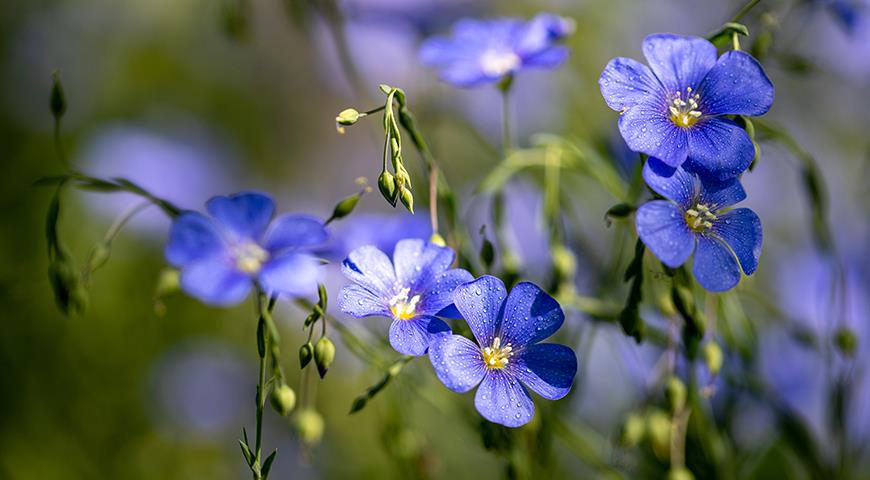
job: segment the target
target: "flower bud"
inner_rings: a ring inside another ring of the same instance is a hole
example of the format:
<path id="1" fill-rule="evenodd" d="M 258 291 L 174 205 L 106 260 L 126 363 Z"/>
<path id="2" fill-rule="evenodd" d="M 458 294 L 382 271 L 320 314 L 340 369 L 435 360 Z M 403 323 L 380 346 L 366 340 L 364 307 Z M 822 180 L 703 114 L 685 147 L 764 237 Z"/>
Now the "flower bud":
<path id="1" fill-rule="evenodd" d="M 381 173 L 378 179 L 378 187 L 384 199 L 394 207 L 396 204 L 398 191 L 396 187 L 395 178 L 390 172 L 385 171 Z"/>
<path id="2" fill-rule="evenodd" d="M 574 254 L 562 244 L 553 245 L 552 252 L 552 259 L 555 270 L 559 278 L 564 279 L 569 279 L 573 278 L 576 272 L 577 263 Z"/>
<path id="3" fill-rule="evenodd" d="M 480 257 L 484 267 L 488 270 L 491 269 L 495 259 L 495 251 L 493 243 L 487 238 L 484 238 L 481 246 L 480 253 Z"/>
<path id="4" fill-rule="evenodd" d="M 853 357 L 858 347 L 858 341 L 856 336 L 852 330 L 846 327 L 842 327 L 836 331 L 834 341 L 837 348 L 845 357 Z"/>
<path id="5" fill-rule="evenodd" d="M 294 420 L 294 425 L 301 441 L 306 445 L 311 446 L 318 444 L 322 437 L 325 425 L 322 416 L 316 411 L 310 408 L 306 408 L 298 411 Z"/>
<path id="6" fill-rule="evenodd" d="M 642 416 L 638 413 L 632 412 L 627 417 L 623 425 L 621 437 L 620 441 L 623 446 L 631 448 L 640 443 L 646 431 L 646 425 Z"/>
<path id="7" fill-rule="evenodd" d="M 337 203 L 329 220 L 330 221 L 337 219 L 340 219 L 348 215 L 353 211 L 360 199 L 360 194 L 354 194 L 343 199 Z"/>
<path id="8" fill-rule="evenodd" d="M 669 471 L 667 476 L 667 480 L 694 480 L 695 477 L 693 475 L 687 468 L 683 467 L 675 467 Z"/>
<path id="9" fill-rule="evenodd" d="M 402 189 L 400 196 L 401 201 L 403 205 L 407 208 L 410 213 L 414 214 L 413 201 L 413 195 L 409 189 Z"/>
<path id="10" fill-rule="evenodd" d="M 667 380 L 665 394 L 670 403 L 672 411 L 675 412 L 682 410 L 686 402 L 687 393 L 685 384 L 676 376 L 670 376 Z"/>
<path id="11" fill-rule="evenodd" d="M 285 416 L 294 408 L 296 401 L 296 396 L 294 391 L 288 386 L 282 383 L 282 384 L 271 392 L 270 398 L 270 402 L 272 406 L 280 415 Z"/>
<path id="12" fill-rule="evenodd" d="M 335 345 L 325 336 L 320 338 L 314 348 L 314 358 L 320 377 L 323 378 L 326 374 L 334 359 L 335 353 Z"/>
<path id="13" fill-rule="evenodd" d="M 304 369 L 312 359 L 314 354 L 314 349 L 311 343 L 309 342 L 300 347 L 299 354 L 300 368 Z"/>
<path id="14" fill-rule="evenodd" d="M 647 435 L 654 452 L 659 459 L 666 459 L 669 457 L 670 447 L 671 425 L 670 417 L 663 411 L 657 409 L 649 412 L 647 416 L 646 429 Z"/>
<path id="15" fill-rule="evenodd" d="M 361 114 L 355 108 L 349 108 L 344 110 L 339 113 L 335 120 L 337 124 L 345 126 L 350 126 L 355 124 L 365 114 Z"/>
<path id="16" fill-rule="evenodd" d="M 50 264 L 49 269 L 49 275 L 57 304 L 61 311 L 66 315 L 83 313 L 86 309 L 88 301 L 88 294 L 81 277 L 70 259 L 65 256 L 61 256 Z"/>
<path id="17" fill-rule="evenodd" d="M 712 375 L 717 375 L 721 369 L 724 360 L 722 351 L 719 345 L 715 341 L 711 341 L 703 346 L 703 356 L 708 369 Z"/>
<path id="18" fill-rule="evenodd" d="M 52 86 L 50 96 L 50 109 L 54 117 L 58 118 L 62 117 L 66 110 L 66 103 L 64 91 L 60 80 L 60 76 L 58 72 L 55 72 L 52 76 Z"/>

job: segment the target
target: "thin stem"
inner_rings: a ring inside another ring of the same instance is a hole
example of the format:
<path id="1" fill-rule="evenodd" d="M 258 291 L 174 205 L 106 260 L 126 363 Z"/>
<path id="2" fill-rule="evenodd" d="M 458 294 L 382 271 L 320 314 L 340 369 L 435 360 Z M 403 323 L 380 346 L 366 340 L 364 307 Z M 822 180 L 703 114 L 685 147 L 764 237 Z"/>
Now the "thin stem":
<path id="1" fill-rule="evenodd" d="M 753 9 L 756 5 L 760 3 L 761 0 L 750 0 L 747 4 L 742 7 L 740 11 L 731 19 L 731 22 L 738 22 Z"/>
<path id="2" fill-rule="evenodd" d="M 512 79 L 509 77 L 498 86 L 502 97 L 502 154 L 503 158 L 507 158 L 509 152 L 512 147 L 511 131 L 510 126 L 510 120 L 509 95 Z"/>

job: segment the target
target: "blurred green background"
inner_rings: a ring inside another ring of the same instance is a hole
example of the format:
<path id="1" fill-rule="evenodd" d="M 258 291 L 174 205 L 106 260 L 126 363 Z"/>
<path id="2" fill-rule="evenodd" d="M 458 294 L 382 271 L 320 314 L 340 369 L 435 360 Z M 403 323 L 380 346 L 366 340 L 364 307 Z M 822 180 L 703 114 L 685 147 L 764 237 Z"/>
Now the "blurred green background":
<path id="1" fill-rule="evenodd" d="M 336 201 L 356 190 L 355 178 L 377 179 L 382 149 L 379 121 L 363 122 L 339 136 L 332 120 L 343 107 L 372 108 L 380 104 L 379 82 L 402 87 L 461 199 L 467 224 L 473 233 L 486 221 L 486 204 L 473 188 L 497 163 L 501 109 L 495 87 L 461 92 L 441 83 L 415 60 L 418 43 L 464 16 L 530 16 L 543 9 L 571 17 L 577 21 L 570 62 L 556 72 L 533 72 L 518 77 L 512 101 L 513 132 L 524 147 L 532 133 L 547 131 L 578 140 L 630 172 L 633 156 L 625 154 L 615 131 L 616 117 L 601 100 L 596 79 L 612 56 L 640 57 L 640 42 L 650 32 L 706 35 L 734 15 L 741 2 L 593 0 L 581 1 L 347 0 L 331 15 L 326 3 L 271 0 L 81 0 L 75 1 L 7 0 L 0 9 L 0 144 L 3 148 L 0 297 L 4 329 L 0 337 L 0 479 L 223 479 L 249 476 L 236 444 L 243 426 L 252 431 L 256 379 L 255 320 L 251 303 L 227 310 L 210 309 L 180 294 L 155 302 L 155 285 L 163 269 L 162 246 L 169 222 L 154 209 L 136 217 L 115 241 L 110 262 L 92 277 L 89 309 L 81 316 L 63 317 L 56 308 L 49 285 L 43 230 L 51 189 L 31 186 L 38 178 L 64 171 L 54 149 L 48 99 L 53 71 L 60 71 L 68 103 L 62 131 L 62 149 L 75 167 L 98 176 L 125 176 L 186 208 L 198 209 L 212 195 L 256 188 L 274 194 L 281 211 L 304 211 L 326 218 Z M 870 192 L 867 181 L 870 109 L 870 25 L 850 32 L 824 2 L 764 1 L 747 20 L 756 42 L 766 31 L 774 41 L 762 60 L 778 91 L 770 121 L 786 126 L 818 163 L 829 194 L 828 218 L 846 273 L 838 281 L 815 246 L 799 161 L 778 143 L 762 144 L 764 156 L 745 180 L 749 206 L 759 213 L 766 229 L 761 271 L 742 285 L 758 370 L 820 445 L 826 460 L 848 455 L 855 479 L 866 471 L 870 389 L 864 379 L 870 264 Z M 321 444 L 302 448 L 292 420 L 267 412 L 265 445 L 280 449 L 272 478 L 465 478 L 502 475 L 502 462 L 484 448 L 470 394 L 460 398 L 442 389 L 426 361 L 411 362 L 399 380 L 358 415 L 347 415 L 352 399 L 380 377 L 384 369 L 363 365 L 339 343 L 336 363 L 311 400 L 327 422 Z M 616 445 L 624 414 L 638 405 L 658 354 L 654 349 L 636 346 L 615 327 L 569 311 L 582 368 L 574 394 L 557 406 L 538 406 L 541 416 L 557 411 L 570 427 L 547 452 L 559 460 L 548 474 L 593 477 L 617 470 L 655 477 Z M 566 175 L 572 196 L 565 209 L 581 269 L 575 282 L 582 293 L 621 303 L 626 290 L 611 281 L 617 243 L 631 245 L 626 224 L 608 227 L 601 217 L 616 200 L 585 175 Z M 769 408 L 737 392 L 721 426 L 735 455 L 734 478 L 767 478 L 769 472 L 785 472 L 785 478 L 810 478 Z M 61 228 L 71 252 L 80 262 L 132 199 L 69 190 L 64 197 Z M 527 277 L 546 276 L 545 229 L 536 218 L 540 203 L 534 172 L 512 184 L 514 237 Z M 848 403 L 848 449 L 831 439 L 829 385 L 843 367 L 854 381 Z M 300 393 L 295 359 L 305 313 L 283 302 L 277 309 L 290 384 Z M 420 231 L 420 223 L 373 195 L 365 196 L 357 213 L 378 213 L 369 230 L 393 222 L 399 231 Z M 836 326 L 846 324 L 859 336 L 859 355 L 844 367 L 831 345 Z M 386 331 L 379 320 L 352 321 L 334 313 L 390 359 L 376 332 Z M 343 281 L 331 265 L 328 284 L 334 297 Z M 420 176 L 422 165 L 413 154 L 407 161 Z M 345 53 L 357 74 L 349 78 Z M 829 291 L 846 296 L 831 304 Z M 422 193 L 418 217 L 426 216 Z"/>

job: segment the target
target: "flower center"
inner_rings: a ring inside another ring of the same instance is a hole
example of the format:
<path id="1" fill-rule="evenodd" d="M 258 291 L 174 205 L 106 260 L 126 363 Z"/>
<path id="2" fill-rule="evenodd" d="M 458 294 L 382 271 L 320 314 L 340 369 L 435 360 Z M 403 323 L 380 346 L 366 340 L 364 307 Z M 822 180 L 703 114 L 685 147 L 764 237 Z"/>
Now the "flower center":
<path id="1" fill-rule="evenodd" d="M 410 288 L 402 288 L 389 302 L 389 305 L 394 318 L 402 320 L 406 320 L 412 318 L 415 313 L 417 305 L 420 299 L 420 295 L 415 295 L 409 299 Z"/>
<path id="2" fill-rule="evenodd" d="M 237 269 L 245 273 L 252 274 L 259 272 L 263 264 L 269 257 L 268 252 L 254 242 L 246 242 L 235 247 L 234 254 Z"/>
<path id="3" fill-rule="evenodd" d="M 696 123 L 702 114 L 699 108 L 700 95 L 696 93 L 692 94 L 693 88 L 687 87 L 684 97 L 680 91 L 675 93 L 668 107 L 671 115 L 670 119 L 678 126 L 684 128 L 688 128 Z"/>
<path id="4" fill-rule="evenodd" d="M 519 67 L 522 59 L 513 52 L 508 50 L 488 50 L 482 56 L 480 61 L 483 72 L 490 76 L 496 77 L 504 75 Z"/>
<path id="5" fill-rule="evenodd" d="M 703 204 L 698 203 L 694 208 L 685 211 L 685 220 L 690 229 L 696 232 L 702 232 L 708 230 L 714 225 L 711 223 L 717 219 L 716 215 L 712 213 L 708 206 Z"/>
<path id="6" fill-rule="evenodd" d="M 495 337 L 491 346 L 482 349 L 482 357 L 487 368 L 492 369 L 503 369 L 508 365 L 509 359 L 513 354 L 513 350 L 510 342 L 502 347 L 501 344 L 501 340 L 499 337 Z"/>

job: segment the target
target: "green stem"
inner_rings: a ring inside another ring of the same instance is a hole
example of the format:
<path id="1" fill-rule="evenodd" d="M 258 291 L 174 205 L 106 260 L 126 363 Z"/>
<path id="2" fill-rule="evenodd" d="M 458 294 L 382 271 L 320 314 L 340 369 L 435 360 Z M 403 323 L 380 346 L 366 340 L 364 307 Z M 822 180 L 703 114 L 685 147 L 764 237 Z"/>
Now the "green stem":
<path id="1" fill-rule="evenodd" d="M 513 80 L 512 77 L 507 77 L 499 84 L 499 88 L 502 98 L 502 152 L 503 158 L 507 158 L 508 154 L 512 147 L 512 143 L 510 125 L 510 109 L 509 94 L 511 86 Z"/>
<path id="2" fill-rule="evenodd" d="M 753 9 L 756 5 L 760 3 L 761 0 L 751 0 L 741 8 L 741 9 L 730 21 L 734 23 L 738 22 Z"/>

